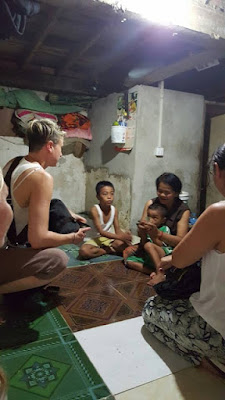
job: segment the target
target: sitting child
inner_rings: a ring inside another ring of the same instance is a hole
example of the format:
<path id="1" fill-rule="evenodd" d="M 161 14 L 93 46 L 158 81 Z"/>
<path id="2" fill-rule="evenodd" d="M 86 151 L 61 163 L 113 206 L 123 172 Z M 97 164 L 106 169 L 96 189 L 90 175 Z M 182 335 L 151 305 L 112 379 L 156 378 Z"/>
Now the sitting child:
<path id="1" fill-rule="evenodd" d="M 133 255 L 128 256 L 125 262 L 127 267 L 144 273 L 149 274 L 152 268 L 156 271 L 150 274 L 150 279 L 148 283 L 149 285 L 153 285 L 164 279 L 164 272 L 161 271 L 159 267 L 162 256 L 163 257 L 166 255 L 171 254 L 173 248 L 168 246 L 160 239 L 160 236 L 155 236 L 152 234 L 147 233 L 149 223 L 154 225 L 158 228 L 160 232 L 164 232 L 170 234 L 170 229 L 164 224 L 166 220 L 167 214 L 167 209 L 164 205 L 153 203 L 148 207 L 147 214 L 149 222 L 143 222 L 138 223 L 139 233 L 141 241 L 137 249 Z"/>
<path id="2" fill-rule="evenodd" d="M 124 232 L 120 230 L 118 219 L 118 211 L 112 204 L 114 197 L 114 187 L 112 183 L 108 181 L 99 181 L 96 186 L 96 196 L 99 201 L 99 205 L 94 205 L 91 210 L 91 214 L 96 228 L 99 233 L 97 237 L 88 241 L 81 246 L 79 254 L 81 258 L 86 259 L 97 257 L 107 253 L 108 254 L 121 254 L 126 247 L 131 244 L 132 237 L 131 232 Z M 114 227 L 115 233 L 112 232 L 112 227 Z"/>

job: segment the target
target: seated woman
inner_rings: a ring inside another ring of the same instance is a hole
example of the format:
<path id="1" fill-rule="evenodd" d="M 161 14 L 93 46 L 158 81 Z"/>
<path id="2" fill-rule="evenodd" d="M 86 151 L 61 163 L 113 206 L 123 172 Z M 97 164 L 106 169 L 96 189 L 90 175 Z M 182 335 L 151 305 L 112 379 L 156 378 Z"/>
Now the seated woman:
<path id="1" fill-rule="evenodd" d="M 35 250 L 30 248 L 2 248 L 0 251 L 1 266 L 0 271 L 0 295 L 2 294 L 15 292 L 46 285 L 61 274 L 67 266 L 68 258 L 63 251 L 56 249 Z M 4 182 L 1 168 L 0 170 L 0 247 L 3 247 L 7 231 L 12 221 L 13 217 L 12 209 L 6 200 L 8 193 L 8 189 Z"/>
<path id="2" fill-rule="evenodd" d="M 156 180 L 157 197 L 146 202 L 139 225 L 139 232 L 140 238 L 147 234 L 151 237 L 157 238 L 166 245 L 174 248 L 188 232 L 188 222 L 189 224 L 190 211 L 188 207 L 183 201 L 178 198 L 182 188 L 182 184 L 179 178 L 174 173 L 162 173 Z M 125 258 L 126 266 L 130 268 L 144 273 L 149 274 L 153 267 L 151 259 L 147 258 L 150 262 L 146 262 L 146 257 L 143 258 L 141 252 L 142 240 L 137 252 L 138 253 L 130 254 L 126 259 L 126 255 L 133 252 L 128 248 L 125 252 Z M 147 220 L 148 207 L 153 204 L 160 204 L 166 207 L 168 212 L 166 218 L 165 225 L 169 227 L 171 233 L 163 232 L 153 223 Z"/>
<path id="3" fill-rule="evenodd" d="M 170 267 L 183 268 L 192 264 L 202 258 L 201 267 L 201 282 L 200 291 L 191 295 L 190 299 L 170 301 L 154 296 L 147 300 L 143 310 L 143 316 L 146 327 L 158 339 L 196 365 L 200 364 L 212 370 L 218 371 L 218 367 L 224 370 L 225 359 L 225 261 L 225 201 L 221 201 L 210 206 L 205 210 L 191 230 L 176 247 L 171 255 L 162 259 L 161 266 L 164 270 Z M 212 158 L 211 164 L 213 168 L 215 186 L 225 198 L 225 144 L 217 149 Z"/>
<path id="4" fill-rule="evenodd" d="M 20 161 L 13 171 L 11 177 L 11 193 L 15 224 L 17 237 L 15 241 L 22 244 L 28 240 L 33 249 L 37 249 L 55 247 L 65 244 L 76 244 L 82 241 L 86 232 L 91 228 L 82 228 L 75 232 L 59 234 L 49 229 L 49 220 L 50 202 L 52 197 L 53 187 L 53 178 L 46 170 L 47 166 L 55 167 L 61 156 L 64 136 L 64 132 L 59 128 L 55 122 L 47 119 L 33 120 L 29 123 L 27 131 L 27 138 L 29 145 L 29 153 L 24 157 Z M 75 219 L 82 222 L 87 222 L 80 215 L 72 214 Z M 14 160 L 11 160 L 3 170 L 6 174 Z"/>

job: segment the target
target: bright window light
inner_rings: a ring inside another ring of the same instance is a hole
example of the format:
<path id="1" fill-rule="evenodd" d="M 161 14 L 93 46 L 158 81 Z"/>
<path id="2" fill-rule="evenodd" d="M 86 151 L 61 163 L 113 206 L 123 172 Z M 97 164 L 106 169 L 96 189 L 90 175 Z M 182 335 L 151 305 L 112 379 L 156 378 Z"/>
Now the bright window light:
<path id="1" fill-rule="evenodd" d="M 120 0 L 119 2 L 124 8 L 128 10 L 139 14 L 143 17 L 151 21 L 164 25 L 186 25 L 189 19 L 191 6 L 191 0 Z"/>

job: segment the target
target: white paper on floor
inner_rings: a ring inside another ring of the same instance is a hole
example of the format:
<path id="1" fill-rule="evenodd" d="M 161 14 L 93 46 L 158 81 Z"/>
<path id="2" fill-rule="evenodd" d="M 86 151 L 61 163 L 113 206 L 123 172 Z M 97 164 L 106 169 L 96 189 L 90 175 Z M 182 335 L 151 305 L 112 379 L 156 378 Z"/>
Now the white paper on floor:
<path id="1" fill-rule="evenodd" d="M 74 334 L 109 389 L 114 395 L 163 377 L 181 370 L 192 366 L 182 358 L 152 336 L 148 330 L 143 325 L 143 317 L 135 318 L 102 326 L 81 331 Z"/>

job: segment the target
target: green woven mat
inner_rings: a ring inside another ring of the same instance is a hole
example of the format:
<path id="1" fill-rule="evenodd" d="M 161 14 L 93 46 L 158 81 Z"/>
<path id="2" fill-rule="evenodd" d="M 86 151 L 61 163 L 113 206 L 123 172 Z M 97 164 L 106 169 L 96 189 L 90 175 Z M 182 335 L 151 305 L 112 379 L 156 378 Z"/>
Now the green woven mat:
<path id="1" fill-rule="evenodd" d="M 115 255 L 105 255 L 87 260 L 80 260 L 78 259 L 79 251 L 79 247 L 75 245 L 63 245 L 59 247 L 61 249 L 66 253 L 69 258 L 68 264 L 67 267 L 72 267 L 84 265 L 109 261 L 115 260 L 122 259 L 122 257 Z"/>
<path id="2" fill-rule="evenodd" d="M 17 307 L 15 314 L 6 312 L 6 321 L 0 327 L 0 335 L 6 339 L 2 341 L 0 340 L 1 351 L 0 352 L 1 363 L 7 375 L 9 388 L 8 393 L 8 400 L 78 400 L 113 399 L 108 389 L 89 360 L 85 353 L 68 326 L 57 309 L 53 309 L 45 313 L 47 305 L 42 298 L 40 292 L 36 291 L 29 302 L 27 298 L 24 308 Z M 32 317 L 32 301 L 38 303 L 39 306 Z M 11 318 L 7 317 L 10 314 Z"/>

